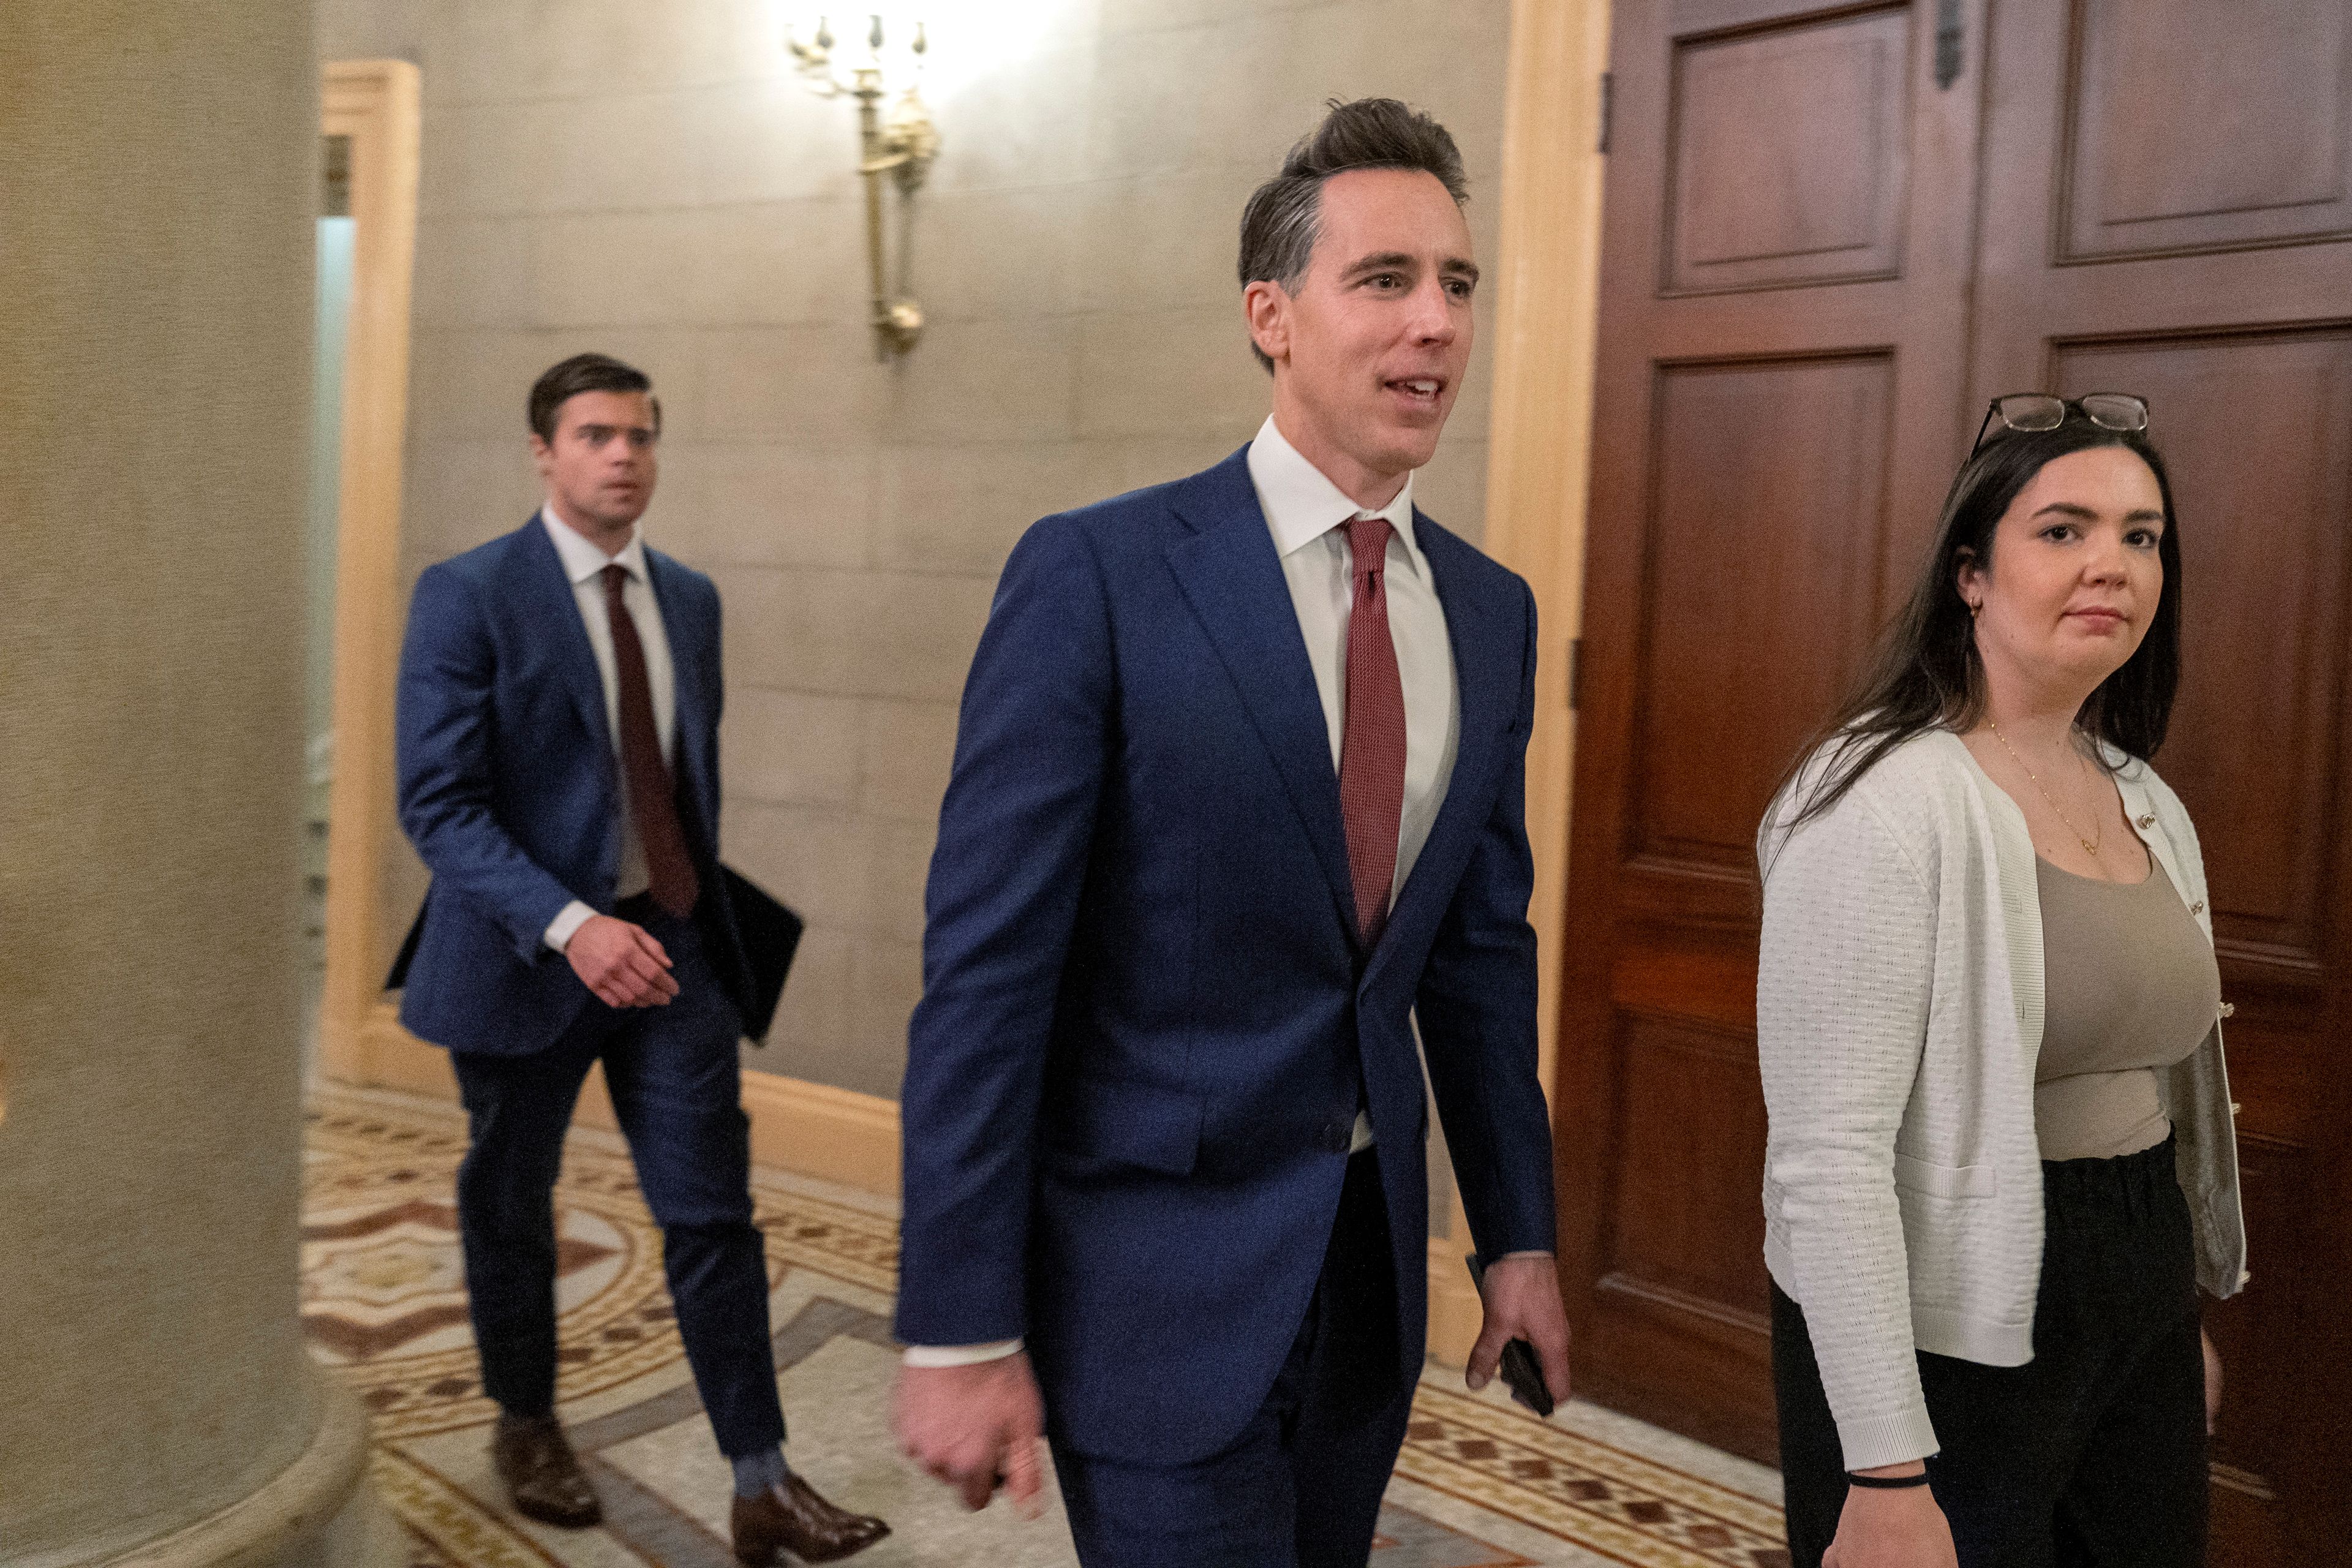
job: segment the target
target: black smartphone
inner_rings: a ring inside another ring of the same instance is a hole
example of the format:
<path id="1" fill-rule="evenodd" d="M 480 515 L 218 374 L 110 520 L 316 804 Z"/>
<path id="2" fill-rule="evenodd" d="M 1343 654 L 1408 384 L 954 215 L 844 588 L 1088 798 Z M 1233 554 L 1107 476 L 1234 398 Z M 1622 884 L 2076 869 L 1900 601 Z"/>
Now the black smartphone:
<path id="1" fill-rule="evenodd" d="M 1515 1400 L 1544 1418 L 1550 1416 L 1556 1408 L 1531 1343 L 1523 1338 L 1514 1338 L 1507 1342 L 1500 1358 L 1499 1372 Z M 1484 1268 L 1475 1254 L 1466 1256 L 1465 1259 L 1474 1282 L 1483 1292 Z"/>

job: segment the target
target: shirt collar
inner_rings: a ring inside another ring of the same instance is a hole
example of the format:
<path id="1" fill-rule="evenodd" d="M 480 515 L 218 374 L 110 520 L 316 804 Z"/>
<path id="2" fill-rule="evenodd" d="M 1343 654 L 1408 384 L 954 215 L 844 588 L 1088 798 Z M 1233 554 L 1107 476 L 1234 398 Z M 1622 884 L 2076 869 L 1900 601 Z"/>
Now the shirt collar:
<path id="1" fill-rule="evenodd" d="M 1286 439 L 1270 415 L 1249 447 L 1246 459 L 1250 476 L 1280 554 L 1286 557 L 1364 510 Z M 1393 500 L 1375 514 L 1385 519 L 1406 547 L 1405 553 L 1416 573 L 1423 569 L 1413 532 L 1412 477 L 1410 473 Z"/>
<path id="2" fill-rule="evenodd" d="M 618 563 L 639 584 L 648 581 L 640 530 L 633 526 L 628 542 L 618 554 L 610 556 L 569 526 L 558 521 L 547 505 L 540 510 L 540 519 L 558 552 L 569 581 L 576 585 L 596 576 L 609 564 Z"/>

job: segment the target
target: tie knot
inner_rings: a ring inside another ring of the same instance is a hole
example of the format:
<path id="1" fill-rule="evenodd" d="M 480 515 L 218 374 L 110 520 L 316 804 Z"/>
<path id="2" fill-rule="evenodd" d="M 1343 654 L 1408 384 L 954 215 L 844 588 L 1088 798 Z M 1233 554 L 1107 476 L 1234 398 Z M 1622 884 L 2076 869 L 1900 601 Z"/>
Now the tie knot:
<path id="1" fill-rule="evenodd" d="M 1380 572 L 1384 564 L 1386 546 L 1392 531 L 1391 525 L 1386 518 L 1375 514 L 1359 513 L 1346 522 L 1352 559 L 1351 574 L 1356 576 Z"/>
<path id="2" fill-rule="evenodd" d="M 608 603 L 619 603 L 628 577 L 627 569 L 615 562 L 603 568 L 601 574 Z"/>

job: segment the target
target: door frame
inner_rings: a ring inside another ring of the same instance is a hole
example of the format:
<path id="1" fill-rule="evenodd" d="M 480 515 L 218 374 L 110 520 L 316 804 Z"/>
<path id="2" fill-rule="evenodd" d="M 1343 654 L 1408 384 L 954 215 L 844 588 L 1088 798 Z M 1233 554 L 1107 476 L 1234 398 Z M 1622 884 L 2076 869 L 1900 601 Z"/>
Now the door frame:
<path id="1" fill-rule="evenodd" d="M 401 632 L 400 523 L 409 378 L 409 341 L 420 159 L 420 75 L 415 65 L 396 58 L 329 62 L 321 72 L 321 133 L 352 138 L 352 213 L 355 220 L 352 300 L 341 406 L 332 690 L 334 751 L 329 809 L 324 973 L 319 1019 L 318 1066 L 323 1075 L 351 1082 L 381 1081 L 373 1062 L 382 1031 L 383 847 L 394 829 L 394 700 Z"/>
<path id="2" fill-rule="evenodd" d="M 1573 772 L 1572 650 L 1580 626 L 1598 316 L 1610 0 L 1514 0 L 1505 106 L 1493 374 L 1484 542 L 1486 553 L 1526 578 L 1537 601 L 1539 638 L 1535 721 L 1527 757 L 1527 825 L 1536 870 L 1529 918 L 1538 936 L 1539 1074 L 1556 1104 L 1570 798 Z M 1430 1352 L 1443 1361 L 1462 1362 L 1480 1330 L 1480 1303 L 1459 1266 L 1469 1228 L 1457 1194 L 1453 1200 L 1449 1237 L 1431 1240 Z"/>

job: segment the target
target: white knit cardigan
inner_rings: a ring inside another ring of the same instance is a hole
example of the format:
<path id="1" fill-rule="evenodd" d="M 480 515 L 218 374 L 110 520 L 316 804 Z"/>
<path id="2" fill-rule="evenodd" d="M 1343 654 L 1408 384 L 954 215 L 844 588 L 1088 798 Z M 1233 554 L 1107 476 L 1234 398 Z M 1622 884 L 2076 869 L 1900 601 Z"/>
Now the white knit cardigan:
<path id="1" fill-rule="evenodd" d="M 2043 946 L 2033 846 L 2021 808 L 1984 773 L 1957 734 L 1935 730 L 1899 745 L 1866 772 L 1833 808 L 1790 834 L 1781 825 L 1826 765 L 1826 746 L 1768 814 L 1758 844 L 1765 878 L 1758 1003 L 1760 1065 L 1770 1124 L 1763 1198 L 1769 1273 L 1803 1310 L 1848 1469 L 1905 1462 L 1937 1451 L 1914 1349 L 2001 1366 L 2029 1363 L 2043 1237 L 2043 1204 L 2032 1095 L 2043 1026 Z M 2247 1279 L 2233 1128 L 2218 1021 L 2200 1048 L 2161 1082 L 2195 1230 L 2199 1283 L 2217 1298 L 2234 1294 Z M 2119 759 L 2118 787 L 2130 822 L 2211 940 L 2207 886 L 2196 835 L 2178 798 L 2144 762 Z"/>

